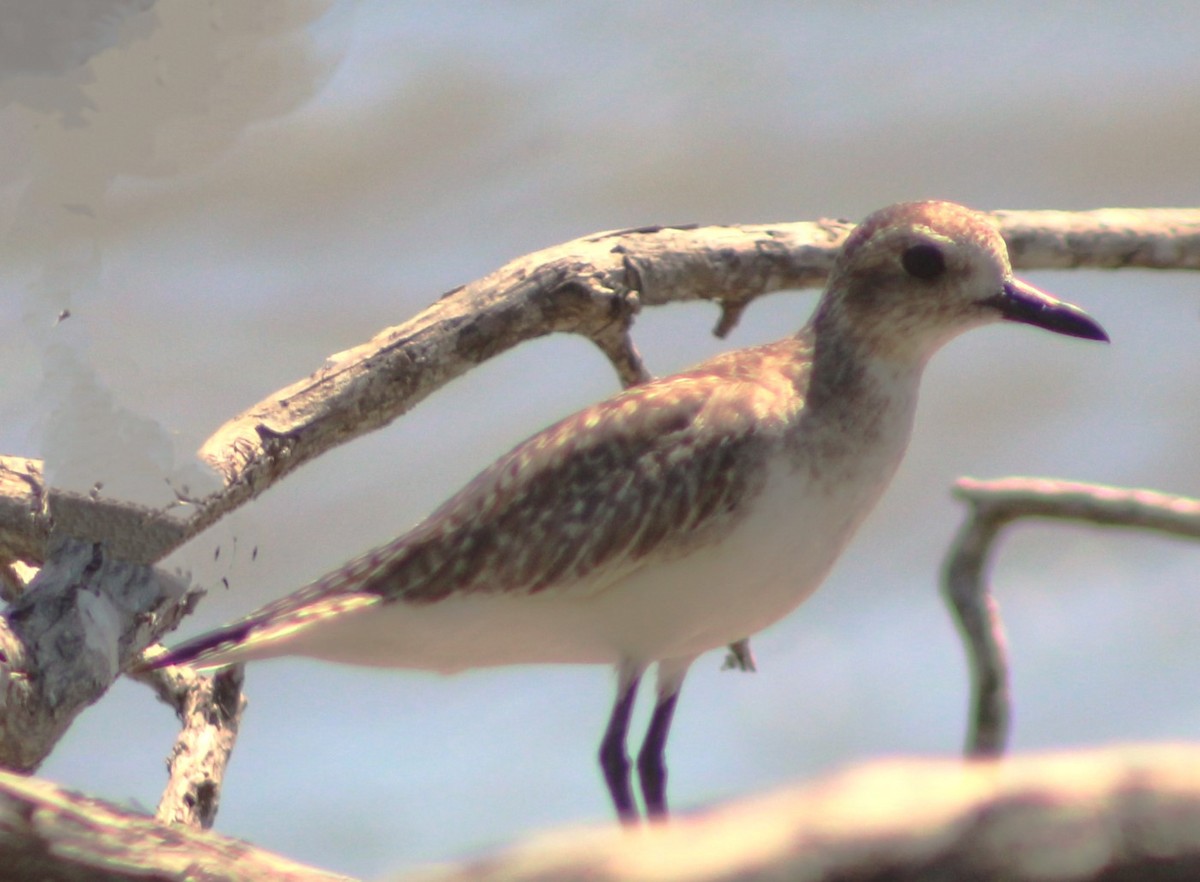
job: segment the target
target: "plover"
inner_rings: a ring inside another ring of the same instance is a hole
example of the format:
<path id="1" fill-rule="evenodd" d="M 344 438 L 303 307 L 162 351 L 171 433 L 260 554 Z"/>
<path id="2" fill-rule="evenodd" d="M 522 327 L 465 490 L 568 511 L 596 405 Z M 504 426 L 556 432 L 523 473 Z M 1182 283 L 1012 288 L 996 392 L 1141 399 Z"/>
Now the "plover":
<path id="1" fill-rule="evenodd" d="M 628 823 L 638 819 L 625 740 L 637 687 L 648 666 L 657 665 L 657 702 L 636 764 L 646 811 L 652 817 L 667 813 L 664 749 L 681 685 L 696 656 L 753 634 L 789 613 L 815 590 L 889 482 L 908 443 L 923 365 L 941 345 L 966 329 L 1005 319 L 1076 337 L 1106 341 L 1105 331 L 1083 312 L 1013 277 L 1003 238 L 985 216 L 949 202 L 895 204 L 870 216 L 848 237 L 810 322 L 793 337 L 719 356 L 681 373 L 631 388 L 544 429 L 502 457 L 408 533 L 235 623 L 191 640 L 149 663 L 155 667 L 185 663 L 202 667 L 295 654 L 353 664 L 454 672 L 475 667 L 535 663 L 595 663 L 615 666 L 618 690 L 600 749 L 600 766 L 618 816 Z"/>

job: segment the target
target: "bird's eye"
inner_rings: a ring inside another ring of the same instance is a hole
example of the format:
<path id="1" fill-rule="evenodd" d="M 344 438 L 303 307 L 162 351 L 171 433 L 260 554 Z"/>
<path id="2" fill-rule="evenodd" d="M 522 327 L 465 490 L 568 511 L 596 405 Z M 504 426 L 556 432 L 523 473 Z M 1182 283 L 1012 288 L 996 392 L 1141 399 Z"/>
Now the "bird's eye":
<path id="1" fill-rule="evenodd" d="M 943 274 L 946 268 L 945 259 L 940 249 L 930 244 L 913 245 L 905 251 L 902 257 L 902 264 L 904 268 L 910 275 L 923 280 L 932 280 Z"/>

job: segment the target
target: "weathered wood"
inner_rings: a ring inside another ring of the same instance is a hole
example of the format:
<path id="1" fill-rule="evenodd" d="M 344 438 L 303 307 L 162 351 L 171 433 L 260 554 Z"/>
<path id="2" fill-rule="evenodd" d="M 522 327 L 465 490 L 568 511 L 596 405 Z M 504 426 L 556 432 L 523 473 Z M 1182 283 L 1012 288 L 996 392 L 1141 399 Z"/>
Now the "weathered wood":
<path id="1" fill-rule="evenodd" d="M 607 882 L 666 880 L 673 882 L 831 882 L 970 880 L 974 882 L 1134 882 L 1200 879 L 1200 746 L 1161 746 L 1090 751 L 994 761 L 898 760 L 875 762 L 812 784 L 761 796 L 633 832 L 615 829 L 543 835 L 506 852 L 398 879 L 427 882 L 546 882 L 573 879 Z"/>
<path id="2" fill-rule="evenodd" d="M 955 880 L 1023 882 L 1131 882 L 1200 879 L 1200 745 L 1147 745 L 984 761 L 902 759 L 873 762 L 823 779 L 632 831 L 612 824 L 597 829 L 545 833 L 499 853 L 391 877 L 398 882 L 547 882 L 582 878 L 596 882 L 767 882 L 772 879 L 805 882 Z M 304 881 L 340 879 L 215 834 L 164 826 L 144 815 L 65 791 L 51 784 L 0 772 L 0 865 L 6 878 L 78 882 L 203 879 L 212 882 Z"/>
<path id="3" fill-rule="evenodd" d="M 175 627 L 200 595 L 182 581 L 153 567 L 125 562 L 105 553 L 101 544 L 66 538 L 54 549 L 25 592 L 0 615 L 0 767 L 30 772 L 41 763 L 80 711 L 100 698 L 145 646 Z"/>
<path id="4" fill-rule="evenodd" d="M 1003 753 L 1008 739 L 1012 705 L 1006 644 L 998 603 L 987 580 L 991 562 L 1004 529 L 1015 521 L 1027 518 L 1067 520 L 1096 525 L 1141 529 L 1200 540 L 1200 500 L 1135 488 L 1131 489 L 1042 478 L 1014 477 L 987 481 L 964 478 L 955 483 L 954 495 L 968 503 L 968 513 L 946 555 L 942 578 L 943 594 L 964 642 L 970 670 L 971 694 L 965 750 L 971 756 L 993 756 Z"/>
<path id="5" fill-rule="evenodd" d="M 247 702 L 243 694 L 244 665 L 233 665 L 205 677 L 186 667 L 143 670 L 131 676 L 150 685 L 161 700 L 173 708 L 183 726 L 168 759 L 168 781 L 155 815 L 160 822 L 209 830 L 215 820 L 225 771 Z"/>
<path id="6" fill-rule="evenodd" d="M 65 790 L 49 783 L 0 771 L 0 878 L 16 882 L 129 882 L 202 880 L 206 882 L 345 882 L 348 878 L 301 865 L 234 839 L 158 823 L 152 818 Z"/>

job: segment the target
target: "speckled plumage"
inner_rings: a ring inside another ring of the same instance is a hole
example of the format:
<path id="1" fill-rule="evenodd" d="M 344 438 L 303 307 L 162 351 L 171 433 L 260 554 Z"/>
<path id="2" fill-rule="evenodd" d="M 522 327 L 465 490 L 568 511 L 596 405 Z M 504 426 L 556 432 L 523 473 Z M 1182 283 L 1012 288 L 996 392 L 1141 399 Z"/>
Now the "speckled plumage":
<path id="1" fill-rule="evenodd" d="M 1012 278 L 1003 241 L 987 218 L 951 203 L 908 203 L 876 212 L 849 236 L 811 323 L 792 338 L 719 356 L 688 371 L 622 392 L 549 427 L 503 456 L 409 533 L 230 626 L 184 644 L 153 664 L 188 662 L 206 666 L 274 655 L 301 654 L 348 662 L 450 671 L 482 665 L 559 661 L 613 663 L 620 673 L 618 698 L 602 750 L 602 767 L 620 817 L 635 817 L 623 747 L 632 695 L 646 666 L 659 662 L 659 700 L 639 765 L 648 812 L 665 812 L 662 750 L 680 684 L 691 661 L 700 653 L 756 632 L 789 612 L 815 589 L 890 480 L 908 441 L 922 366 L 942 343 L 969 327 L 1005 318 L 1072 335 L 1104 340 L 1103 331 L 1082 313 Z"/>

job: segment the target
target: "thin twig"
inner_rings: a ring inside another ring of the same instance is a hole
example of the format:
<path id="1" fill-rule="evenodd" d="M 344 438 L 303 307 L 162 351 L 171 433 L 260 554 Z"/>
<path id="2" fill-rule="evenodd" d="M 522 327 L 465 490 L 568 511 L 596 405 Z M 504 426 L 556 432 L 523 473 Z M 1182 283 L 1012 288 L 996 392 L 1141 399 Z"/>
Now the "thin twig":
<path id="1" fill-rule="evenodd" d="M 728 645 L 728 651 L 722 663 L 721 670 L 736 670 L 744 672 L 758 672 L 757 664 L 749 638 L 743 638 Z"/>
<path id="2" fill-rule="evenodd" d="M 964 478 L 955 483 L 954 495 L 968 503 L 967 516 L 947 554 L 943 570 L 943 592 L 963 638 L 970 665 L 972 689 L 966 749 L 968 756 L 994 756 L 1004 752 L 1010 729 L 1011 703 L 1006 643 L 998 604 L 986 578 L 998 539 L 1004 527 L 1021 518 L 1046 518 L 1150 530 L 1200 540 L 1200 500 L 1139 489 L 1126 489 L 1048 479 L 1016 477 L 991 481 Z"/>
<path id="3" fill-rule="evenodd" d="M 162 701 L 172 707 L 183 726 L 168 759 L 169 780 L 156 812 L 157 821 L 202 829 L 210 829 L 217 813 L 221 786 L 228 760 L 236 739 L 246 700 L 243 694 L 244 665 L 234 665 L 219 670 L 210 676 L 199 675 L 190 668 L 178 666 L 151 670 L 141 669 L 129 676 L 150 686 Z"/>

